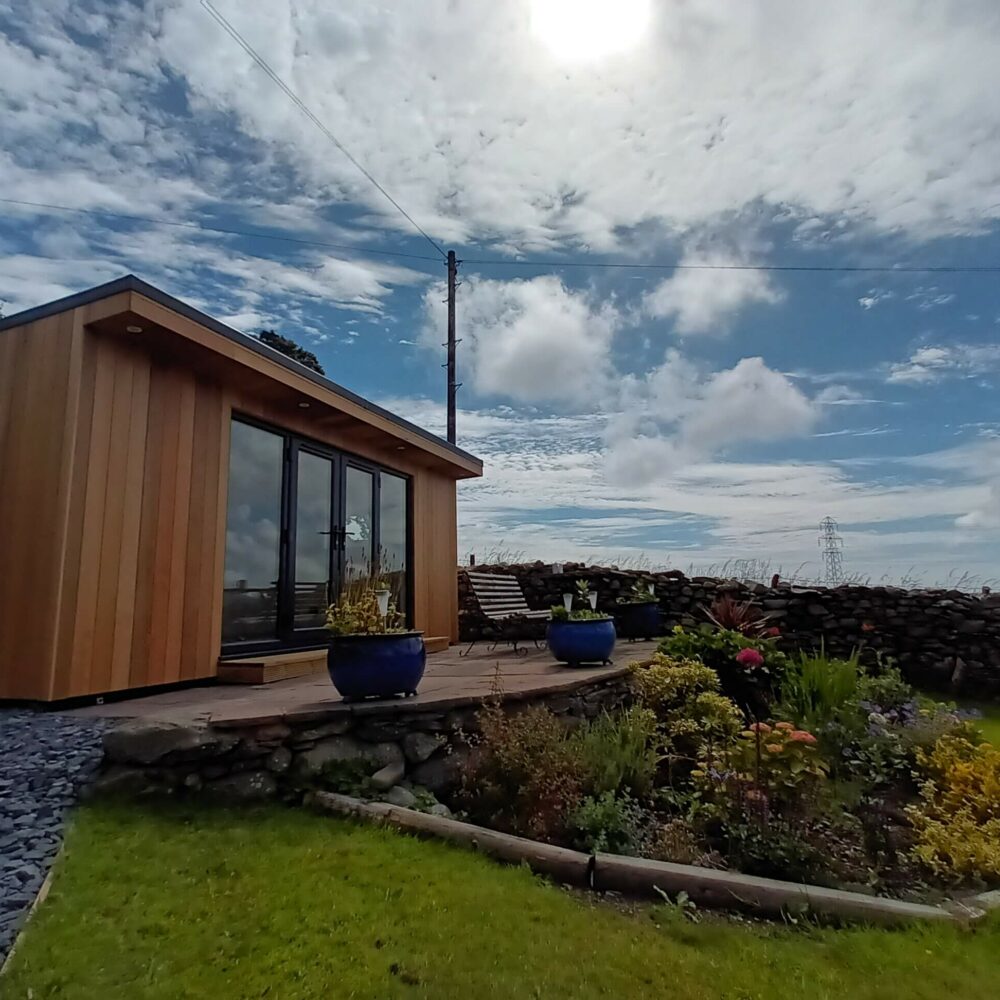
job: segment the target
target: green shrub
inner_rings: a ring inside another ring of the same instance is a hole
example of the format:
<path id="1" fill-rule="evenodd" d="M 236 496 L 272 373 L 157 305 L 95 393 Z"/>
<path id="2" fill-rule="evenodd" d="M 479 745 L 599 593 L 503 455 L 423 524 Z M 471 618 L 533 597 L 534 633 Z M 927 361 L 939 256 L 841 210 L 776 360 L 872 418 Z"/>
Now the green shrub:
<path id="1" fill-rule="evenodd" d="M 656 747 L 657 719 L 651 710 L 637 705 L 613 714 L 605 713 L 588 725 L 581 727 L 572 738 L 582 767 L 583 781 L 588 791 L 599 794 L 608 792 L 629 791 L 640 797 L 648 796 L 653 788 L 659 758 Z"/>
<path id="2" fill-rule="evenodd" d="M 809 655 L 801 651 L 797 659 L 791 659 L 785 668 L 779 687 L 779 700 L 774 712 L 776 718 L 784 719 L 815 731 L 835 720 L 839 712 L 853 699 L 857 698 L 861 674 L 857 653 L 846 659 L 828 657 L 822 647 L 818 654 Z"/>
<path id="3" fill-rule="evenodd" d="M 958 736 L 943 736 L 930 751 L 917 750 L 917 762 L 926 777 L 920 788 L 920 803 L 909 808 L 907 812 L 918 838 L 914 851 L 915 857 L 937 874 L 957 878 L 965 876 L 1000 878 L 1000 749 L 985 743 L 977 745 Z"/>
<path id="4" fill-rule="evenodd" d="M 771 699 L 788 663 L 788 657 L 778 649 L 773 639 L 747 636 L 734 630 L 714 628 L 705 623 L 693 631 L 676 625 L 672 634 L 660 642 L 659 650 L 667 656 L 683 660 L 697 660 L 712 668 L 719 676 L 722 692 L 737 703 L 755 718 L 766 717 Z"/>
<path id="5" fill-rule="evenodd" d="M 724 746 L 734 739 L 743 726 L 743 717 L 738 707 L 721 693 L 718 673 L 700 661 L 674 659 L 660 653 L 650 663 L 636 665 L 633 669 L 633 681 L 640 703 L 653 712 L 659 725 L 660 749 L 668 761 L 671 777 L 675 779 L 691 768 L 707 745 Z"/>
<path id="6" fill-rule="evenodd" d="M 716 803 L 724 809 L 734 808 L 737 813 L 759 813 L 761 817 L 804 813 L 814 801 L 819 785 L 827 778 L 828 768 L 819 753 L 815 736 L 786 722 L 778 722 L 773 727 L 765 723 L 756 723 L 742 732 L 731 746 L 707 753 L 693 774 L 703 801 Z"/>
<path id="7" fill-rule="evenodd" d="M 619 854 L 631 854 L 635 852 L 640 839 L 644 813 L 634 800 L 626 793 L 617 794 L 612 791 L 606 791 L 595 797 L 589 796 L 583 799 L 571 815 L 569 822 L 574 844 L 578 849 L 590 852 L 605 852 Z"/>
<path id="8" fill-rule="evenodd" d="M 773 818 L 765 824 L 749 822 L 738 816 L 732 816 L 721 822 L 716 830 L 714 839 L 729 863 L 741 873 L 763 877 L 810 883 L 822 883 L 829 880 L 826 875 L 830 864 L 830 857 L 814 840 L 807 825 Z"/>
<path id="9" fill-rule="evenodd" d="M 558 839 L 564 835 L 568 817 L 582 797 L 583 769 L 576 743 L 570 741 L 565 727 L 556 716 L 544 707 L 536 706 L 517 714 L 509 714 L 496 702 L 479 713 L 480 735 L 466 766 L 463 777 L 463 798 L 473 819 L 498 829 L 538 839 Z"/>

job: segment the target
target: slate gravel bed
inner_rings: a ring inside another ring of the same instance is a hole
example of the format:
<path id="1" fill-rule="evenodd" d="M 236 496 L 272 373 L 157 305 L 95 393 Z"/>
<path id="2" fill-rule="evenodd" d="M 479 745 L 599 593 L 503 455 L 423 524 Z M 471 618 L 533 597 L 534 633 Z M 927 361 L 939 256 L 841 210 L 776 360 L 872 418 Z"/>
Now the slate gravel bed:
<path id="1" fill-rule="evenodd" d="M 2 962 L 59 849 L 66 815 L 84 786 L 94 776 L 102 756 L 101 736 L 107 725 L 107 720 L 71 717 L 19 709 L 0 711 L 0 958 Z"/>

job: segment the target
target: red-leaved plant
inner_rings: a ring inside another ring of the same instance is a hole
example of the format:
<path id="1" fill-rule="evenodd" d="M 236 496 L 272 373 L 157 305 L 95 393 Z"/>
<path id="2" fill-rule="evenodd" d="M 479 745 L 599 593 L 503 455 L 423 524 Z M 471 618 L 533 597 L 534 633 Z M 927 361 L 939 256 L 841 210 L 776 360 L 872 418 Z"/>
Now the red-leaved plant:
<path id="1" fill-rule="evenodd" d="M 771 617 L 750 601 L 738 601 L 726 594 L 715 600 L 710 607 L 701 607 L 707 618 L 718 628 L 737 632 L 747 637 L 758 638 L 773 632 L 770 625 Z"/>

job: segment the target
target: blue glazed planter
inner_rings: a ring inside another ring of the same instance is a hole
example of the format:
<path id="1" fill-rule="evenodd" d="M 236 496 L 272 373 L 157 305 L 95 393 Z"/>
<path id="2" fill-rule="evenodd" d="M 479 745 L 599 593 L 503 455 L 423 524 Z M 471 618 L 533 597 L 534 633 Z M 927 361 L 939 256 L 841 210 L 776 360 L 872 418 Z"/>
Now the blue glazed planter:
<path id="1" fill-rule="evenodd" d="M 615 625 L 611 618 L 574 621 L 549 621 L 547 628 L 547 643 L 555 659 L 573 666 L 588 663 L 609 663 L 615 645 L 616 637 Z"/>
<path id="2" fill-rule="evenodd" d="M 621 634 L 626 638 L 635 639 L 650 639 L 661 634 L 661 624 L 659 604 L 655 601 L 620 604 L 617 610 L 617 619 Z"/>
<path id="3" fill-rule="evenodd" d="M 337 636 L 331 639 L 328 651 L 328 671 L 333 685 L 346 701 L 367 698 L 389 698 L 394 696 L 415 694 L 425 669 L 426 653 L 421 632 L 408 633 Z"/>

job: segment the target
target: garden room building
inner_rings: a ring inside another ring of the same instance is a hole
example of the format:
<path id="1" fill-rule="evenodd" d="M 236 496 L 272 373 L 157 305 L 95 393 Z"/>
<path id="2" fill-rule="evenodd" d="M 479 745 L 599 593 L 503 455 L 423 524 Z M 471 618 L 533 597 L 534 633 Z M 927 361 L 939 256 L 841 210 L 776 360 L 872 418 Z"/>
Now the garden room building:
<path id="1" fill-rule="evenodd" d="M 54 701 L 215 678 L 245 679 L 270 670 L 289 676 L 322 666 L 325 610 L 346 585 L 377 576 L 390 582 L 408 625 L 424 632 L 430 650 L 458 640 L 456 481 L 482 474 L 480 460 L 147 284 L 130 276 L 0 320 L 0 699 Z"/>

